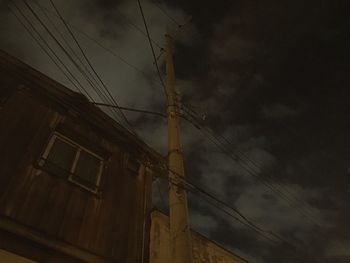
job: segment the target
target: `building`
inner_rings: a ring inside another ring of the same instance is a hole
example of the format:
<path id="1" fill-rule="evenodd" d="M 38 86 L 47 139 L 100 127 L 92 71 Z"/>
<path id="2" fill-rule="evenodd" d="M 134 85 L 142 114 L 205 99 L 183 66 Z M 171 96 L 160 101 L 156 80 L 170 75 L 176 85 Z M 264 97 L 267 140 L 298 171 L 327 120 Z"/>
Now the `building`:
<path id="1" fill-rule="evenodd" d="M 65 262 L 78 262 L 158 263 L 169 262 L 168 218 L 155 210 L 152 214 L 151 189 L 153 178 L 162 172 L 164 158 L 120 125 L 80 94 L 72 91 L 4 52 L 0 52 L 0 262 L 14 262 L 19 263 L 42 262 L 48 263 Z M 195 263 L 241 263 L 246 262 L 196 233 L 192 232 Z"/>
<path id="2" fill-rule="evenodd" d="M 35 262 L 145 262 L 148 257 L 149 227 L 147 214 L 151 207 L 151 191 L 152 175 L 146 164 L 156 164 L 162 157 L 114 121 L 102 111 L 90 103 L 85 97 L 66 88 L 4 52 L 0 52 L 0 243 L 0 262 L 5 262 L 1 257 L 5 258 L 17 255 Z"/>

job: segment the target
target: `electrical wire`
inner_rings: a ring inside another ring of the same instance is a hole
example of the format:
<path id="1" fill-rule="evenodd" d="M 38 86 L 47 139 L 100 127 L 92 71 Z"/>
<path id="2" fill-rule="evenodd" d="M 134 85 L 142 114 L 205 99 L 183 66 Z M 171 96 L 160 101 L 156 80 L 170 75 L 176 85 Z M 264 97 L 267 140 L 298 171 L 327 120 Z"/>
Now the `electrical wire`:
<path id="1" fill-rule="evenodd" d="M 26 26 L 24 22 L 22 22 L 12 9 L 8 6 L 9 8 L 16 18 L 39 46 L 48 56 L 58 68 L 66 77 L 72 84 L 80 93 L 85 93 L 92 101 L 92 98 L 84 87 L 64 63 L 57 54 L 50 46 L 46 40 L 42 37 L 40 33 L 25 15 L 19 7 L 15 2 L 12 2 L 12 3 L 17 11 L 22 17 L 28 23 L 29 27 Z M 58 63 L 52 56 L 46 49 L 45 49 L 45 45 L 48 49 L 58 61 Z M 32 32 L 32 31 L 38 35 L 39 39 L 38 40 Z M 67 72 L 65 72 L 59 64 L 60 63 Z M 40 40 L 44 43 L 44 46 L 43 46 L 40 42 Z M 74 79 L 77 83 L 77 84 L 73 81 Z"/>
<path id="2" fill-rule="evenodd" d="M 34 1 L 38 7 L 43 13 L 49 22 L 51 24 L 61 37 L 65 43 L 66 45 L 70 50 L 73 55 L 78 60 L 92 80 L 88 83 L 94 82 L 94 86 L 95 85 L 99 86 L 99 82 L 97 80 L 87 67 L 83 61 L 82 61 L 78 55 L 71 46 L 68 41 L 60 31 L 55 24 L 50 18 L 46 12 L 47 11 L 43 8 L 41 6 L 37 1 Z M 106 100 L 106 97 L 101 90 L 95 87 L 94 89 L 97 94 L 100 98 L 105 98 Z M 112 115 L 117 119 L 119 118 L 115 115 L 117 113 L 112 110 L 111 111 Z M 93 100 L 90 95 L 88 96 L 91 98 L 92 102 Z M 82 72 L 82 70 L 79 71 Z"/>
<path id="3" fill-rule="evenodd" d="M 283 199 L 289 205 L 311 222 L 320 229 L 323 229 L 316 220 L 299 207 L 293 204 L 293 200 L 291 200 L 289 196 L 279 189 L 260 177 L 249 169 L 249 166 L 243 165 L 243 162 L 238 162 L 240 159 L 236 156 L 232 156 L 232 151 L 220 142 L 215 135 L 209 133 L 203 133 L 205 137 L 211 141 L 215 145 L 226 155 L 236 163 L 237 163 L 250 175 L 257 179 L 261 183 Z M 194 125 L 198 129 L 203 132 L 203 125 L 194 122 L 188 118 L 185 117 L 185 119 Z M 324 239 L 328 241 L 328 236 L 327 236 L 320 232 Z M 340 236 L 345 237 L 342 233 L 338 233 Z M 343 248 L 346 246 L 342 244 Z"/>
<path id="4" fill-rule="evenodd" d="M 66 46 L 70 51 L 73 55 L 83 67 L 88 75 L 90 76 L 95 85 L 99 86 L 98 82 L 95 76 L 91 73 L 89 69 L 85 64 L 80 57 L 75 51 L 72 47 L 69 42 L 64 35 L 59 29 L 53 21 L 45 10 L 39 5 L 37 1 L 33 1 L 41 11 L 57 33 L 58 33 L 61 38 L 66 45 Z"/>
<path id="5" fill-rule="evenodd" d="M 141 34 L 147 38 L 148 38 L 147 32 L 146 34 L 141 28 L 131 21 L 129 20 L 127 16 L 122 13 L 122 12 L 117 9 L 115 9 L 121 17 L 123 17 L 125 21 L 129 24 L 130 27 L 132 27 L 137 31 L 141 33 Z M 155 45 L 161 50 L 164 48 L 153 39 L 151 38 L 152 43 Z"/>
<path id="6" fill-rule="evenodd" d="M 78 64 L 72 57 L 55 36 L 40 18 L 37 13 L 33 10 L 27 1 L 23 1 L 24 3 L 37 20 L 43 27 L 46 31 L 52 38 L 55 42 L 58 45 L 68 58 L 79 71 L 85 78 L 90 85 L 94 90 L 99 97 L 108 102 L 110 102 L 109 98 L 108 97 L 100 88 L 95 85 L 88 75 Z M 118 120 L 120 118 L 116 115 L 113 116 Z M 112 114 L 115 113 L 112 109 Z M 130 130 L 128 130 L 132 132 L 134 131 Z"/>
<path id="7" fill-rule="evenodd" d="M 93 66 L 90 60 L 81 46 L 79 42 L 72 31 L 69 26 L 66 22 L 58 9 L 53 1 L 54 0 L 50 0 L 50 2 L 54 8 L 62 22 L 63 23 L 73 39 L 81 52 L 84 58 L 102 85 L 104 89 L 105 90 L 112 101 L 116 106 L 119 106 L 117 102 L 97 72 Z M 120 114 L 124 120 L 126 124 L 130 127 L 134 134 L 133 127 L 125 115 L 121 110 L 119 110 Z"/>
<path id="8" fill-rule="evenodd" d="M 100 89 L 96 86 L 95 86 L 93 82 L 88 75 L 72 57 L 69 53 L 62 45 L 49 29 L 43 22 L 38 15 L 25 0 L 24 3 L 37 20 L 51 37 L 55 42 L 61 49 L 68 58 L 78 70 L 85 78 L 86 80 L 90 85 L 99 97 L 103 99 L 107 99 L 107 98 Z M 118 120 L 120 118 L 116 115 L 113 116 Z M 112 114 L 114 113 L 112 110 Z"/>
<path id="9" fill-rule="evenodd" d="M 148 74 L 147 73 L 131 63 L 129 61 L 113 50 L 107 47 L 102 44 L 97 40 L 85 32 L 75 25 L 71 23 L 66 21 L 66 23 L 72 27 L 75 31 L 79 33 L 83 36 L 88 40 L 94 43 L 102 49 L 107 52 L 111 54 L 111 55 L 119 60 L 140 74 L 145 78 L 147 79 L 148 78 Z M 44 10 L 49 13 L 58 18 L 58 15 L 54 13 L 49 9 L 43 6 L 35 0 L 34 0 L 39 7 L 43 10 Z M 161 82 L 157 82 L 154 84 L 162 86 Z M 142 30 L 143 34 L 145 34 Z"/>
<path id="10" fill-rule="evenodd" d="M 118 106 L 102 103 L 93 102 L 94 105 L 109 107 L 121 109 L 122 110 L 136 112 L 149 114 L 158 116 L 163 118 L 167 118 L 167 116 L 165 114 L 158 112 L 147 110 L 137 109 L 124 107 Z"/>
<path id="11" fill-rule="evenodd" d="M 183 26 L 175 19 L 167 13 L 163 7 L 161 7 L 161 4 L 163 4 L 159 1 L 154 1 L 153 3 L 166 17 L 179 27 Z"/>
<path id="12" fill-rule="evenodd" d="M 114 11 L 115 11 L 120 15 L 118 16 L 123 17 L 124 21 L 132 28 L 133 28 L 140 33 L 145 37 L 148 38 L 147 33 L 143 31 L 140 27 L 133 22 L 124 14 L 117 8 L 115 6 Z M 152 43 L 155 45 L 161 50 L 164 48 L 157 42 L 152 38 L 151 39 Z"/>
<path id="13" fill-rule="evenodd" d="M 258 175 L 256 169 L 252 168 L 249 162 L 240 156 L 233 152 L 232 152 L 230 148 L 226 145 L 214 134 L 212 130 L 202 126 L 200 123 L 196 122 L 195 127 L 198 129 L 214 144 L 226 155 L 236 163 L 238 163 L 249 175 L 253 177 L 273 192 L 278 195 L 292 207 L 297 209 L 303 216 L 309 218 L 314 223 L 318 224 L 318 222 L 305 211 L 305 209 L 298 207 L 294 204 L 294 200 L 286 193 L 286 189 L 282 190 L 275 186 L 270 184 L 270 182 L 263 178 Z M 192 122 L 188 118 L 185 120 Z M 274 182 L 274 184 L 281 185 L 278 183 Z M 251 159 L 250 162 L 254 162 Z"/>
<path id="14" fill-rule="evenodd" d="M 145 27 L 149 42 L 152 53 L 154 60 L 154 64 L 155 64 L 159 79 L 164 90 L 165 95 L 167 96 L 167 90 L 162 77 L 160 71 L 158 64 L 157 59 L 152 43 L 149 31 L 145 17 L 141 3 L 141 2 L 142 1 L 138 0 L 138 4 L 143 21 Z"/>
<path id="15" fill-rule="evenodd" d="M 15 3 L 13 3 L 17 8 L 18 10 L 26 20 L 34 31 L 35 31 L 40 38 L 53 53 L 55 56 L 61 63 L 64 67 L 70 74 L 78 83 L 80 87 L 91 100 L 92 102 L 94 101 L 92 97 L 91 97 L 89 93 L 75 76 L 70 71 L 64 63 L 60 58 L 54 51 L 50 46 L 46 40 L 41 36 L 40 32 L 38 32 L 34 26 L 21 10 L 19 8 Z M 101 98 L 101 93 L 96 90 L 96 91 Z M 39 44 L 40 46 L 40 42 L 36 42 Z M 74 85 L 75 87 L 75 83 L 71 83 Z M 114 113 L 112 110 L 112 114 Z M 81 90 L 80 93 L 82 93 Z M 115 117 L 117 118 L 116 115 Z M 29 33 L 31 33 L 30 31 Z M 80 70 L 81 72 L 81 69 Z M 78 89 L 79 91 L 79 88 Z"/>
<path id="16" fill-rule="evenodd" d="M 195 195 L 216 209 L 227 215 L 242 225 L 246 227 L 253 232 L 257 234 L 266 240 L 270 243 L 274 245 L 284 244 L 288 246 L 291 252 L 301 252 L 306 255 L 306 253 L 302 251 L 297 247 L 276 233 L 272 231 L 264 230 L 249 219 L 241 212 L 236 208 L 229 205 L 225 202 L 217 198 L 212 194 L 196 185 L 177 173 L 171 169 L 167 166 L 165 170 L 174 174 L 177 176 L 180 182 L 175 182 L 170 180 L 169 176 L 165 176 L 159 177 L 169 181 L 169 183 L 174 185 Z"/>

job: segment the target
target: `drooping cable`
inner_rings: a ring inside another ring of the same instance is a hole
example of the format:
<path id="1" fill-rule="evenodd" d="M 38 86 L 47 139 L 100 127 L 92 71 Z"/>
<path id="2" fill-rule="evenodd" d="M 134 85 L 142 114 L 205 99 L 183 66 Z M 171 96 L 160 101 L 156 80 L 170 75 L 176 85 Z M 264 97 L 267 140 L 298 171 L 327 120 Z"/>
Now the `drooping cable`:
<path id="1" fill-rule="evenodd" d="M 142 75 L 143 77 L 147 78 L 147 73 L 142 70 L 128 61 L 128 60 L 123 57 L 115 51 L 109 48 L 104 45 L 99 41 L 88 34 L 75 25 L 65 20 L 68 25 L 83 36 L 88 40 L 94 43 L 99 47 L 105 51 L 109 53 L 123 63 Z M 58 15 L 42 5 L 35 0 L 34 0 L 38 6 L 40 6 L 41 9 L 46 11 L 47 12 L 48 12 L 55 17 L 59 18 Z M 161 85 L 160 81 L 159 84 L 157 81 L 156 85 Z M 142 31 L 143 33 L 147 35 L 147 34 Z"/>
<path id="2" fill-rule="evenodd" d="M 314 218 L 311 218 L 304 209 L 299 208 L 295 205 L 292 197 L 287 194 L 288 192 L 284 189 L 279 189 L 279 187 L 269 184 L 272 183 L 263 178 L 258 175 L 258 171 L 254 169 L 251 165 L 253 161 L 248 158 L 248 161 L 232 151 L 230 147 L 229 147 L 220 140 L 217 135 L 214 134 L 212 130 L 207 127 L 202 126 L 198 121 L 194 125 L 198 129 L 217 147 L 226 155 L 232 160 L 237 163 L 251 176 L 268 188 L 287 202 L 290 206 L 297 209 L 303 216 L 308 217 L 313 223 L 317 223 Z M 187 118 L 190 123 L 194 121 Z M 278 182 L 274 184 L 280 185 Z"/>
<path id="3" fill-rule="evenodd" d="M 72 84 L 80 93 L 85 93 L 85 95 L 89 97 L 92 101 L 92 98 L 85 88 L 84 87 L 60 58 L 57 54 L 51 47 L 46 40 L 42 37 L 40 33 L 26 16 L 15 2 L 12 2 L 12 3 L 17 11 L 27 23 L 29 26 L 28 28 L 23 21 L 19 18 L 13 10 L 9 7 L 11 11 L 24 28 L 30 35 L 39 46 L 48 56 L 58 68 L 66 77 Z M 35 37 L 34 32 L 39 38 Z M 43 44 L 39 41 L 42 40 Z M 51 51 L 52 55 L 48 52 Z M 59 65 L 61 63 L 62 67 Z M 65 68 L 66 72 L 64 70 Z"/>
<path id="4" fill-rule="evenodd" d="M 50 0 L 50 2 L 54 8 L 62 22 L 63 23 L 73 39 L 81 52 L 84 58 L 102 85 L 104 89 L 105 90 L 112 101 L 116 106 L 119 106 L 117 102 L 101 78 L 93 66 L 90 60 L 87 56 L 85 52 L 77 39 L 67 23 L 63 17 L 53 1 L 54 0 Z M 127 125 L 131 128 L 131 132 L 133 129 L 133 127 L 129 121 L 126 117 L 124 113 L 120 110 L 120 114 L 124 120 Z"/>
<path id="5" fill-rule="evenodd" d="M 176 25 L 179 27 L 183 26 L 175 19 L 171 16 L 168 13 L 161 5 L 163 4 L 161 2 L 156 0 L 156 1 L 153 2 L 153 3 L 164 15 Z"/>
<path id="6" fill-rule="evenodd" d="M 94 102 L 93 104 L 95 105 L 107 107 L 117 108 L 121 110 L 136 112 L 148 114 L 155 115 L 163 118 L 167 118 L 167 116 L 166 115 L 162 113 L 149 110 L 147 110 L 131 108 L 124 107 L 112 105 L 104 103 L 102 103 Z"/>
<path id="7" fill-rule="evenodd" d="M 54 41 L 60 48 L 67 57 L 83 76 L 92 88 L 101 99 L 104 100 L 108 99 L 98 86 L 96 86 L 89 76 L 90 75 L 86 72 L 84 70 L 74 59 L 70 54 L 63 46 L 53 33 L 50 30 L 46 25 L 40 18 L 38 14 L 32 9 L 28 2 L 24 1 L 23 1 L 29 10 L 37 20 L 51 37 Z M 115 115 L 114 116 L 114 117 L 117 121 L 119 118 L 119 116 Z M 114 113 L 112 110 L 112 114 L 114 114 Z"/>
<path id="8" fill-rule="evenodd" d="M 219 199 L 210 193 L 186 179 L 181 176 L 167 166 L 166 171 L 169 172 L 169 171 L 178 176 L 180 182 L 174 182 L 170 180 L 168 176 L 162 176 L 161 178 L 168 180 L 170 184 L 173 184 L 180 188 L 185 190 L 195 195 L 216 209 L 227 215 L 242 225 L 246 227 L 250 230 L 262 237 L 270 243 L 274 245 L 284 244 L 289 247 L 289 252 L 301 252 L 306 255 L 307 253 L 303 252 L 297 247 L 291 243 L 287 240 L 283 238 L 278 234 L 272 231 L 266 230 L 259 226 L 251 220 L 246 217 L 240 210 L 229 205 L 225 202 Z"/>
<path id="9" fill-rule="evenodd" d="M 45 10 L 39 5 L 37 1 L 33 1 L 42 12 L 46 18 L 46 19 L 51 25 L 54 29 L 59 35 L 70 52 L 80 64 L 88 75 L 89 75 L 94 84 L 95 85 L 99 86 L 99 84 L 96 78 L 91 72 L 74 49 L 70 44 L 68 40 L 56 25 L 54 22 Z"/>
<path id="10" fill-rule="evenodd" d="M 162 86 L 163 86 L 164 92 L 167 97 L 167 90 L 162 77 L 161 74 L 158 63 L 157 59 L 153 46 L 151 39 L 150 33 L 148 28 L 146 20 L 140 0 L 138 0 L 138 4 L 143 21 L 148 38 L 154 61 L 155 66 L 156 66 L 157 73 Z"/>
<path id="11" fill-rule="evenodd" d="M 248 174 L 252 176 L 282 199 L 296 211 L 301 215 L 312 223 L 320 229 L 323 227 L 317 222 L 318 221 L 309 215 L 304 209 L 300 209 L 297 205 L 293 205 L 293 201 L 290 196 L 277 187 L 271 184 L 267 181 L 260 177 L 260 176 L 250 169 L 250 166 L 243 162 L 239 162 L 240 158 L 236 155 L 232 153 L 232 150 L 222 143 L 213 132 L 209 128 L 210 132 L 206 131 L 205 127 L 199 123 L 192 119 L 185 117 L 185 120 L 189 121 L 193 125 L 202 132 L 204 136 L 214 144 L 217 148 L 221 150 L 222 153 L 226 155 L 232 160 L 240 165 Z M 320 233 L 325 240 L 329 238 L 321 232 Z M 342 237 L 348 239 L 341 233 L 337 233 Z M 344 248 L 347 246 L 341 244 Z"/>
<path id="12" fill-rule="evenodd" d="M 23 0 L 24 3 L 37 20 L 43 27 L 46 31 L 60 48 L 68 58 L 78 70 L 85 78 L 90 85 L 94 90 L 98 96 L 102 98 L 102 100 L 106 101 L 111 103 L 108 97 L 99 87 L 95 85 L 89 76 L 84 70 L 74 59 L 69 53 L 63 46 L 57 38 L 50 30 L 47 26 L 41 19 L 39 16 L 32 8 L 26 0 Z M 121 122 L 118 115 L 114 115 L 114 118 L 120 122 L 121 124 Z M 120 114 L 119 110 L 118 113 Z M 111 112 L 114 113 L 114 111 Z"/>

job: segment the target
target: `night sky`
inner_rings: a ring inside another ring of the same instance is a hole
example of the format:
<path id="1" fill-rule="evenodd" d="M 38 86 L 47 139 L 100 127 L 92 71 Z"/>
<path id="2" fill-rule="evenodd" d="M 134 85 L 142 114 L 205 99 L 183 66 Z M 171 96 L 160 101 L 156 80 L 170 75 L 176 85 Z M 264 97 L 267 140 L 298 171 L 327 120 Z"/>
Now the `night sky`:
<path id="1" fill-rule="evenodd" d="M 350 18 L 348 1 L 280 0 L 256 1 L 231 0 L 202 1 L 174 0 L 160 1 L 142 0 L 152 38 L 162 46 L 167 25 L 171 32 L 178 32 L 176 25 L 164 12 L 181 24 L 191 20 L 177 33 L 174 51 L 177 86 L 186 104 L 190 104 L 198 113 L 207 116 L 201 123 L 212 128 L 214 132 L 227 138 L 233 151 L 242 153 L 259 166 L 256 170 L 259 180 L 253 178 L 243 169 L 240 161 L 234 161 L 221 152 L 190 124 L 183 122 L 183 144 L 187 177 L 195 183 L 239 210 L 261 228 L 277 233 L 288 242 L 272 244 L 223 213 L 190 194 L 191 224 L 194 229 L 253 263 L 350 262 L 350 213 L 348 207 L 350 200 L 350 108 L 349 104 Z M 145 36 L 128 23 L 126 19 L 144 30 L 137 4 L 134 0 L 115 1 L 89 0 L 69 1 L 57 0 L 56 3 L 66 20 L 145 73 L 143 75 L 75 30 L 77 37 L 120 105 L 160 111 L 165 111 L 165 98 L 156 73 L 149 45 Z M 73 88 L 8 10 L 8 4 L 15 11 L 13 1 L 2 1 L 0 13 L 0 48 L 17 57 L 67 86 Z M 126 114 L 142 139 L 162 153 L 166 155 L 166 122 L 156 117 L 132 113 Z M 155 181 L 154 205 L 166 210 L 166 183 Z M 261 181 L 265 181 L 279 189 L 293 201 L 288 202 L 271 191 Z M 50 16 L 64 35 L 69 36 L 56 17 Z M 35 21 L 21 1 L 15 1 L 30 19 Z M 40 0 L 40 4 L 53 12 L 49 0 Z M 54 44 L 38 23 L 34 23 L 47 40 Z M 164 56 L 158 62 L 164 73 Z M 33 0 L 32 5 L 40 14 L 40 9 Z M 162 6 L 163 12 L 156 5 Z"/>

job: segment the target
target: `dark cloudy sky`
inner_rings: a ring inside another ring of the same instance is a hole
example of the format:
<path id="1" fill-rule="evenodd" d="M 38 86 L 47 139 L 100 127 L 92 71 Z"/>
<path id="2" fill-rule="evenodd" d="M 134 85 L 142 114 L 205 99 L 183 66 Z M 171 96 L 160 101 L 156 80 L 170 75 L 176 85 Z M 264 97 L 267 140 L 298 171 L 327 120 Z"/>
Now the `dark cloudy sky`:
<path id="1" fill-rule="evenodd" d="M 185 101 L 206 117 L 205 124 L 231 141 L 233 150 L 242 152 L 260 166 L 257 172 L 261 178 L 267 179 L 272 186 L 277 187 L 293 199 L 292 206 L 273 193 L 262 183 L 249 177 L 240 164 L 226 157 L 195 129 L 184 122 L 183 129 L 183 144 L 186 157 L 186 169 L 188 178 L 238 209 L 262 228 L 276 232 L 298 248 L 292 251 L 286 244 L 270 244 L 226 215 L 212 208 L 194 196 L 190 196 L 191 220 L 193 228 L 254 263 L 350 262 L 350 213 L 348 208 L 350 199 L 350 111 L 349 100 L 350 22 L 348 1 L 284 0 L 250 1 L 234 0 L 200 1 L 168 0 L 159 5 L 180 23 L 193 19 L 177 35 L 175 47 L 175 63 L 178 87 Z M 156 76 L 147 39 L 127 22 L 126 17 L 143 30 L 143 26 L 136 0 L 113 1 L 91 0 L 68 1 L 56 0 L 57 4 L 67 21 L 91 36 L 145 73 L 146 77 L 107 52 L 75 30 L 79 40 L 99 72 L 121 105 L 149 109 L 164 110 L 165 98 Z M 1 0 L 0 48 L 22 59 L 34 67 L 72 88 L 66 80 L 32 40 L 6 7 L 13 2 Z M 128 113 L 129 117 L 144 140 L 162 153 L 166 153 L 166 122 L 157 118 Z M 142 0 L 153 40 L 163 46 L 166 24 L 174 32 L 177 26 L 157 8 L 152 0 Z M 155 202 L 162 208 L 166 197 L 166 187 L 159 183 L 162 194 L 155 194 Z M 32 20 L 22 1 L 15 1 Z M 41 5 L 52 10 L 48 0 L 40 0 Z M 58 27 L 66 34 L 56 18 L 51 15 Z M 308 212 L 306 217 L 299 213 L 301 209 Z M 49 41 L 49 36 L 35 23 Z M 163 70 L 163 57 L 159 61 Z M 31 1 L 36 10 L 41 10 Z"/>

